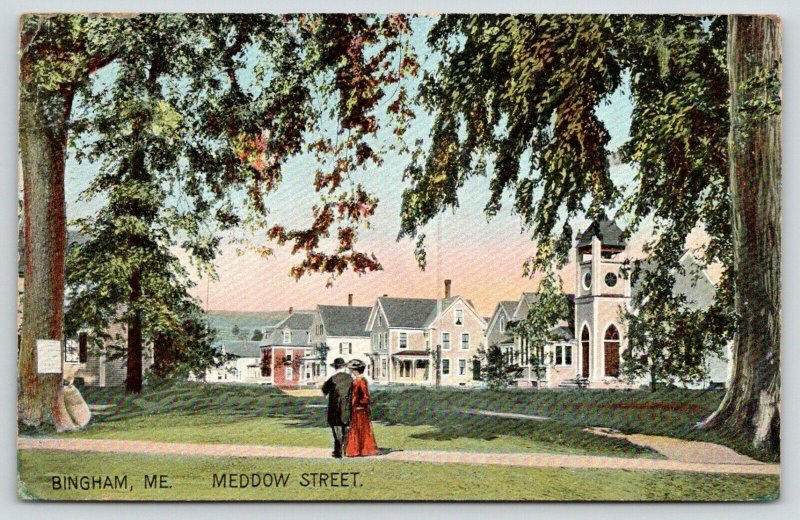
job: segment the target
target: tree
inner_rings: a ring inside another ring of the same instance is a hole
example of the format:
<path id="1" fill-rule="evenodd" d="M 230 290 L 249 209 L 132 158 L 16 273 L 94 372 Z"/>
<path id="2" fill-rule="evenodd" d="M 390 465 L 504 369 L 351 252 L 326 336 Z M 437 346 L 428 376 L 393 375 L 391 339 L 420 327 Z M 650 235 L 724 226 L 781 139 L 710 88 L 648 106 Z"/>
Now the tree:
<path id="1" fill-rule="evenodd" d="M 550 269 L 542 280 L 534 303 L 530 308 L 526 317 L 522 320 L 509 326 L 510 331 L 530 348 L 530 363 L 533 376 L 540 382 L 545 376 L 545 366 L 548 362 L 545 355 L 545 348 L 549 342 L 560 339 L 558 325 L 570 313 L 569 305 L 566 297 L 563 292 L 560 278 Z"/>
<path id="2" fill-rule="evenodd" d="M 488 388 L 495 390 L 505 388 L 513 384 L 523 370 L 517 365 L 510 362 L 506 355 L 498 345 L 492 345 L 485 349 L 479 348 L 476 358 L 481 364 L 480 373 L 480 380 L 486 383 Z"/>
<path id="3" fill-rule="evenodd" d="M 162 378 L 186 379 L 190 374 L 197 375 L 205 374 L 207 369 L 223 366 L 229 358 L 221 356 L 212 348 L 216 336 L 215 331 L 211 329 L 201 308 L 189 301 L 185 301 L 177 312 L 178 318 L 176 325 L 168 327 L 154 337 L 154 363 L 151 369 L 154 374 Z"/>
<path id="4" fill-rule="evenodd" d="M 780 207 L 781 161 L 781 30 L 779 20 L 763 16 L 730 16 L 727 45 L 731 92 L 730 163 L 730 181 L 732 212 L 735 301 L 735 310 L 740 319 L 736 330 L 733 359 L 734 367 L 731 384 L 719 408 L 703 425 L 735 432 L 745 426 L 753 445 L 776 455 L 780 452 L 780 286 L 781 216 Z"/>
<path id="5" fill-rule="evenodd" d="M 361 273 L 380 268 L 375 258 L 354 249 L 356 229 L 378 204 L 359 186 L 341 185 L 357 171 L 380 158 L 365 141 L 378 130 L 374 113 L 386 95 L 385 86 L 396 84 L 416 68 L 411 58 L 402 58 L 397 68 L 391 58 L 404 52 L 396 40 L 409 29 L 406 16 L 310 15 L 141 15 L 122 17 L 66 15 L 24 17 L 21 32 L 20 99 L 20 148 L 24 185 L 25 245 L 28 267 L 19 363 L 20 418 L 36 426 L 49 417 L 59 430 L 73 427 L 64 410 L 59 377 L 36 375 L 35 338 L 62 338 L 65 215 L 64 206 L 64 157 L 73 133 L 87 130 L 81 121 L 71 121 L 73 99 L 80 93 L 91 102 L 90 75 L 104 66 L 161 49 L 163 56 L 188 68 L 173 86 L 183 103 L 173 105 L 179 113 L 196 115 L 188 121 L 192 131 L 185 135 L 189 170 L 196 173 L 183 188 L 185 193 L 217 193 L 244 188 L 257 215 L 266 215 L 263 196 L 280 183 L 282 162 L 301 151 L 306 137 L 321 128 L 324 113 L 340 125 L 335 137 L 315 140 L 307 146 L 321 154 L 340 153 L 346 158 L 329 172 L 319 169 L 314 189 L 322 194 L 322 205 L 314 209 L 315 224 L 308 230 L 294 231 L 273 226 L 270 236 L 280 243 L 295 241 L 294 252 L 306 255 L 306 265 L 292 273 L 297 276 L 312 272 L 341 273 L 347 267 Z M 158 20 L 171 20 L 173 35 L 203 43 L 195 46 L 196 55 L 188 59 L 157 38 L 152 49 L 143 47 L 131 20 L 156 20 L 154 36 L 159 36 Z M 252 45 L 261 45 L 260 83 L 249 89 L 239 84 L 236 69 L 245 63 L 244 52 Z M 328 237 L 334 229 L 339 239 L 333 254 L 327 254 L 319 239 Z M 404 115 L 404 98 L 400 95 L 386 109 Z M 315 101 L 309 94 L 311 85 L 326 86 Z"/>
<path id="6" fill-rule="evenodd" d="M 236 337 L 238 337 L 241 335 L 241 331 L 238 325 L 239 324 L 234 324 L 234 325 L 231 330 L 232 335 Z"/>
<path id="7" fill-rule="evenodd" d="M 730 18 L 683 16 L 445 15 L 432 28 L 428 43 L 443 56 L 437 68 L 424 75 L 419 100 L 433 115 L 429 144 L 421 141 L 405 173 L 411 185 L 404 194 L 400 237 L 416 237 L 418 249 L 424 248 L 423 227 L 441 211 L 458 205 L 458 189 L 472 176 L 486 174 L 489 161 L 493 165 L 487 216 L 499 211 L 506 190 L 514 196 L 514 208 L 537 243 L 537 252 L 526 264 L 525 271 L 542 269 L 554 258 L 565 262 L 572 239 L 571 219 L 578 216 L 598 217 L 604 208 L 614 207 L 632 219 L 627 231 L 632 234 L 646 218 L 654 221 L 657 233 L 647 248 L 662 274 L 678 267 L 689 232 L 700 226 L 711 237 L 703 260 L 723 263 L 725 273 L 717 299 L 722 307 L 736 306 L 738 330 L 734 343 L 736 375 L 720 410 L 705 425 L 721 428 L 738 424 L 735 434 L 745 436 L 754 447 L 777 455 L 778 418 L 779 200 L 779 104 L 777 91 L 780 57 L 778 22 L 765 17 Z M 638 174 L 632 189 L 620 192 L 610 179 L 608 133 L 596 112 L 597 106 L 627 82 L 634 107 L 629 139 L 616 157 L 634 166 Z M 752 153 L 758 160 L 728 161 Z M 764 303 L 746 305 L 757 296 Z M 766 104 L 766 115 L 754 109 Z M 770 325 L 762 327 L 766 315 Z"/>
<path id="8" fill-rule="evenodd" d="M 627 349 L 622 353 L 621 376 L 631 382 L 648 379 L 651 391 L 655 391 L 660 383 L 672 385 L 678 383 L 697 384 L 707 377 L 707 361 L 711 355 L 721 355 L 729 336 L 725 331 L 717 330 L 703 322 L 715 315 L 691 307 L 684 295 L 670 296 L 640 302 L 638 297 L 633 300 L 633 310 L 626 310 L 621 318 L 627 323 Z"/>
<path id="9" fill-rule="evenodd" d="M 68 127 L 74 96 L 89 83 L 90 75 L 110 63 L 117 55 L 116 41 L 125 21 L 103 17 L 92 18 L 75 15 L 37 16 L 29 15 L 22 18 L 20 38 L 20 156 L 24 185 L 23 204 L 26 265 L 21 338 L 18 360 L 18 400 L 19 418 L 25 424 L 37 426 L 46 420 L 52 422 L 58 431 L 76 429 L 64 406 L 61 379 L 59 374 L 38 374 L 36 368 L 36 339 L 63 339 L 63 309 L 66 242 L 66 218 L 64 188 L 64 169 L 69 136 Z"/>
<path id="10" fill-rule="evenodd" d="M 263 333 L 261 329 L 254 329 L 251 339 L 253 341 L 261 341 L 264 337 Z"/>

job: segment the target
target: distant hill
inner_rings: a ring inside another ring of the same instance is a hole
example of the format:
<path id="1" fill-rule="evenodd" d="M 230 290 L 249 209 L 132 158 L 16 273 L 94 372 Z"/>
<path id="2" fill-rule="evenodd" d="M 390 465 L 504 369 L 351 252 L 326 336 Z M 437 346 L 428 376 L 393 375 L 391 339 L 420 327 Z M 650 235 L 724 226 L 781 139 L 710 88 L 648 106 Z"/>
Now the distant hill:
<path id="1" fill-rule="evenodd" d="M 246 339 L 251 339 L 254 330 L 273 325 L 277 323 L 288 315 L 288 311 L 252 312 L 218 311 L 208 311 L 207 316 L 210 326 L 217 330 L 217 342 L 239 340 L 232 332 L 234 325 L 238 325 L 239 329 L 246 334 Z"/>

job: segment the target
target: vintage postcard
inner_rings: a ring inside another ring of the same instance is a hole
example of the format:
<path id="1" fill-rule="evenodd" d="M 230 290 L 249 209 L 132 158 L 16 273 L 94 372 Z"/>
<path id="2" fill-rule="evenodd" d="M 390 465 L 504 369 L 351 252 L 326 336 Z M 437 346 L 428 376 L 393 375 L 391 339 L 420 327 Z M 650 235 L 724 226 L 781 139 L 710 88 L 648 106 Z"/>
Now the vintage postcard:
<path id="1" fill-rule="evenodd" d="M 27 500 L 94 501 L 772 501 L 780 495 L 781 22 L 770 15 L 324 14 L 62 14 L 22 15 L 19 31 L 18 497 Z"/>

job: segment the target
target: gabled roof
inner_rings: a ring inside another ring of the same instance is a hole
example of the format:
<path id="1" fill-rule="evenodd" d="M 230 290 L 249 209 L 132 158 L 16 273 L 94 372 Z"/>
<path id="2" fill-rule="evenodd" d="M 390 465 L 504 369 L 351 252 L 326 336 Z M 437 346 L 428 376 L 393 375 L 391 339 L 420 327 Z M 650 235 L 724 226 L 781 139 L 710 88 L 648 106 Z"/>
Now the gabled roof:
<path id="1" fill-rule="evenodd" d="M 512 321 L 520 321 L 526 318 L 531 308 L 536 305 L 540 294 L 531 292 L 529 293 L 523 293 L 516 305 L 512 318 Z M 563 293 L 567 300 L 567 314 L 561 318 L 567 324 L 572 323 L 574 316 L 574 294 Z"/>
<path id="2" fill-rule="evenodd" d="M 387 325 L 394 328 L 411 328 L 422 329 L 426 327 L 428 320 L 432 313 L 436 313 L 437 300 L 433 299 L 399 298 L 385 297 L 380 297 L 377 304 L 382 308 L 387 321 Z"/>
<path id="3" fill-rule="evenodd" d="M 261 349 L 258 341 L 225 341 L 219 346 L 224 349 L 226 354 L 228 354 L 242 358 L 261 358 Z"/>
<path id="4" fill-rule="evenodd" d="M 277 345 L 296 346 L 307 346 L 314 316 L 313 313 L 303 312 L 294 312 L 287 317 L 275 326 L 274 330 L 261 342 L 260 346 L 273 346 Z M 290 339 L 289 343 L 284 342 L 283 333 L 285 329 L 291 331 Z"/>
<path id="5" fill-rule="evenodd" d="M 673 294 L 681 294 L 685 296 L 690 308 L 697 310 L 705 310 L 713 304 L 716 294 L 716 287 L 706 274 L 701 265 L 692 254 L 688 252 L 679 260 L 684 272 L 675 271 L 671 273 L 675 281 L 673 288 Z M 641 262 L 641 271 L 645 273 L 655 271 L 656 263 L 649 259 Z M 631 296 L 635 299 L 638 295 L 640 287 L 634 279 L 631 289 Z"/>
<path id="6" fill-rule="evenodd" d="M 287 328 L 293 330 L 310 330 L 313 322 L 313 313 L 306 313 L 294 312 L 288 316 L 282 321 L 275 325 L 275 329 L 282 331 Z"/>
<path id="7" fill-rule="evenodd" d="M 477 313 L 471 300 L 458 296 L 453 296 L 439 300 L 442 305 L 436 305 L 432 310 L 426 321 L 426 327 L 432 326 L 438 318 L 440 313 L 444 313 L 448 311 L 452 305 L 454 305 L 458 300 L 465 302 L 465 303 L 469 309 L 477 318 L 485 323 L 487 320 Z"/>
<path id="8" fill-rule="evenodd" d="M 518 303 L 518 301 L 502 301 L 498 304 L 508 317 L 511 318 Z"/>
<path id="9" fill-rule="evenodd" d="M 592 222 L 586 230 L 578 235 L 577 242 L 578 247 L 590 246 L 592 242 L 592 237 L 597 236 L 602 244 L 615 247 L 625 247 L 625 243 L 622 237 L 623 232 L 614 222 L 604 216 Z"/>
<path id="10" fill-rule="evenodd" d="M 325 335 L 335 337 L 368 337 L 369 333 L 365 331 L 372 307 L 340 306 L 319 305 L 318 309 L 324 328 Z"/>

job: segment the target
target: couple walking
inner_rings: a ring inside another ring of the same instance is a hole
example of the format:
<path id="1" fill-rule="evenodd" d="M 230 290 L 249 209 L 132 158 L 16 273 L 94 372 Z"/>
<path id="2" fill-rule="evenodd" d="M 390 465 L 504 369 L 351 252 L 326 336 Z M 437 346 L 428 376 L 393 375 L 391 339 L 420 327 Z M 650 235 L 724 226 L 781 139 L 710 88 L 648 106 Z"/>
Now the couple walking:
<path id="1" fill-rule="evenodd" d="M 336 358 L 331 366 L 335 369 L 335 373 L 322 385 L 322 393 L 328 397 L 327 420 L 333 432 L 334 442 L 333 458 L 376 455 L 378 452 L 370 420 L 370 399 L 367 382 L 364 376 L 366 365 L 362 361 L 355 359 L 347 363 L 341 358 Z M 344 369 L 349 369 L 349 373 Z"/>

